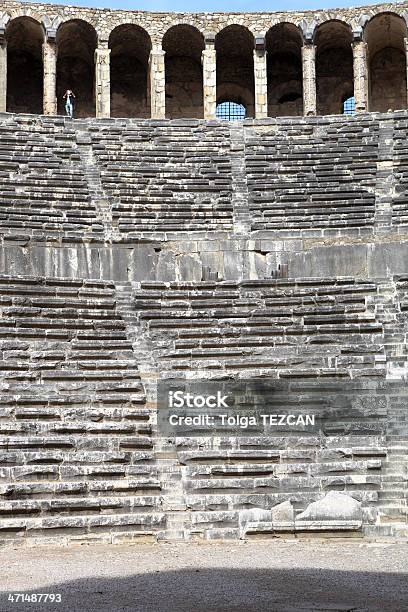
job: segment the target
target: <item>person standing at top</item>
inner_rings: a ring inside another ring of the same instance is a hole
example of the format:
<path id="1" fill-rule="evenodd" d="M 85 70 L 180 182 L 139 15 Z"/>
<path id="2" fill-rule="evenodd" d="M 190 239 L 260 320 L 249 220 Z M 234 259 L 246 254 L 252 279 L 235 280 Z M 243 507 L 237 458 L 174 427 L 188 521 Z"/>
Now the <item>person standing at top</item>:
<path id="1" fill-rule="evenodd" d="M 73 101 L 75 97 L 74 93 L 69 89 L 67 89 L 63 97 L 64 100 L 65 98 L 65 107 L 66 115 L 70 117 L 72 120 L 73 116 Z"/>

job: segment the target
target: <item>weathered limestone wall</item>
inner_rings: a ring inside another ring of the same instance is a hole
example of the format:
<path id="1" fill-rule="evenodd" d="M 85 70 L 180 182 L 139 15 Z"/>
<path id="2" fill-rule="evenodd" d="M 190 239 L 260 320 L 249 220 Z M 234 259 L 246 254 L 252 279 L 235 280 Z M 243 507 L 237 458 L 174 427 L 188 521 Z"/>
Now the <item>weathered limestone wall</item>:
<path id="1" fill-rule="evenodd" d="M 28 15 L 49 27 L 57 28 L 60 24 L 73 19 L 81 19 L 95 27 L 99 40 L 107 41 L 111 32 L 118 24 L 135 23 L 147 31 L 154 43 L 158 44 L 166 32 L 172 27 L 179 24 L 186 24 L 194 26 L 201 32 L 219 32 L 227 26 L 235 24 L 245 25 L 253 34 L 266 33 L 271 26 L 280 23 L 292 23 L 300 26 L 310 34 L 320 24 L 335 19 L 351 25 L 357 31 L 375 15 L 386 13 L 404 16 L 407 9 L 407 3 L 385 3 L 369 6 L 331 10 L 286 12 L 254 13 L 164 13 L 89 8 L 36 3 L 27 3 L 10 0 L 2 0 L 3 22 L 8 23 L 8 17 L 15 18 L 19 16 Z"/>
<path id="2" fill-rule="evenodd" d="M 271 278 L 282 266 L 295 277 L 306 276 L 317 277 L 355 275 L 364 278 L 375 278 L 379 275 L 385 276 L 391 271 L 396 274 L 405 274 L 408 254 L 408 235 L 403 236 L 396 234 L 389 237 L 389 242 L 363 242 L 344 239 L 300 240 L 285 239 L 280 241 L 270 239 L 244 240 L 226 236 L 218 239 L 197 240 L 181 239 L 177 241 L 144 243 L 133 245 L 102 245 L 76 244 L 56 246 L 52 244 L 28 244 L 24 248 L 14 241 L 3 240 L 0 249 L 0 272 L 39 276 L 49 276 L 127 281 L 155 280 L 160 281 L 184 280 L 197 281 L 213 278 L 231 280 Z"/>

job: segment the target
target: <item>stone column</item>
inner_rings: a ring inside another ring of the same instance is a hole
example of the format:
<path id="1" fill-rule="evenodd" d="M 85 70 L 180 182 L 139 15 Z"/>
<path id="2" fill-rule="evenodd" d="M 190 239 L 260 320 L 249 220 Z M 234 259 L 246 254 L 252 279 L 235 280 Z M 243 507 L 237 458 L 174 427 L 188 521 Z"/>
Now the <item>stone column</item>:
<path id="1" fill-rule="evenodd" d="M 165 118 L 165 51 L 158 48 L 156 48 L 151 51 L 149 60 L 150 78 L 151 106 L 151 118 L 156 119 L 161 119 Z"/>
<path id="2" fill-rule="evenodd" d="M 98 47 L 95 51 L 95 91 L 96 113 L 96 118 L 110 117 L 110 50 L 105 42 L 105 45 Z"/>
<path id="3" fill-rule="evenodd" d="M 0 26 L 0 112 L 6 112 L 7 90 L 7 42 L 5 36 L 5 28 Z"/>
<path id="4" fill-rule="evenodd" d="M 215 119 L 216 115 L 216 62 L 215 39 L 215 34 L 211 33 L 208 33 L 205 38 L 205 48 L 202 52 L 203 78 L 203 105 L 204 109 L 203 113 L 204 119 Z"/>
<path id="5" fill-rule="evenodd" d="M 364 112 L 368 111 L 368 77 L 367 54 L 367 46 L 360 36 L 356 36 L 354 32 L 354 39 L 352 44 L 353 58 L 354 88 L 355 108 L 356 112 Z"/>
<path id="6" fill-rule="evenodd" d="M 5 113 L 7 109 L 7 43 L 5 35 L 5 28 L 0 28 L 0 113 Z"/>
<path id="7" fill-rule="evenodd" d="M 407 109 L 408 107 L 408 38 L 404 38 L 405 47 L 406 63 L 407 82 Z"/>
<path id="8" fill-rule="evenodd" d="M 56 37 L 56 29 L 46 29 L 42 50 L 43 58 L 43 111 L 44 115 L 57 115 L 56 83 L 56 66 L 57 60 Z"/>
<path id="9" fill-rule="evenodd" d="M 302 48 L 302 60 L 303 82 L 303 114 L 306 116 L 311 116 L 316 115 L 316 111 L 317 107 L 316 102 L 316 78 L 315 61 L 316 47 L 311 41 L 304 41 Z"/>
<path id="10" fill-rule="evenodd" d="M 255 96 L 255 118 L 260 119 L 267 117 L 268 112 L 267 103 L 267 56 L 265 44 L 265 36 L 261 35 L 257 35 L 255 38 L 254 61 Z"/>

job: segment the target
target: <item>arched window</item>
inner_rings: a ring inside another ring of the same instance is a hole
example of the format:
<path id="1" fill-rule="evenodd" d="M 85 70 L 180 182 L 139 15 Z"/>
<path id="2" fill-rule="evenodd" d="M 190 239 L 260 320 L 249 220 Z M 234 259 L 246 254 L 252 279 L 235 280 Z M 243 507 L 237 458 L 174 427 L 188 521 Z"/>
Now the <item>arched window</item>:
<path id="1" fill-rule="evenodd" d="M 231 101 L 225 101 L 217 105 L 216 111 L 216 115 L 218 119 L 233 121 L 236 120 L 243 120 L 246 115 L 246 110 L 244 105 Z"/>
<path id="2" fill-rule="evenodd" d="M 343 103 L 343 114 L 348 115 L 354 115 L 355 113 L 355 100 L 354 95 L 350 97 L 346 98 Z"/>

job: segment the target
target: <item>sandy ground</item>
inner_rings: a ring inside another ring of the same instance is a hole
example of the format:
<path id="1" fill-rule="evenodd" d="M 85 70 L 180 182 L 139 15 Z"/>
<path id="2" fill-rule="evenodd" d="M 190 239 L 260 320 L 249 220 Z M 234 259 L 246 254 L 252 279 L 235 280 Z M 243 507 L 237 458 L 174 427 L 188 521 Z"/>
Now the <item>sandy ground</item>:
<path id="1" fill-rule="evenodd" d="M 63 612 L 136 611 L 162 612 L 257 611 L 287 612 L 302 611 L 366 611 L 397 612 L 408 611 L 408 544 L 369 544 L 342 542 L 288 542 L 271 540 L 263 543 L 221 544 L 172 544 L 121 546 L 85 546 L 69 548 L 5 549 L 0 552 L 0 611 L 55 610 Z M 62 602 L 50 604 L 26 602 L 22 604 L 9 600 L 9 594 L 58 593 Z"/>

